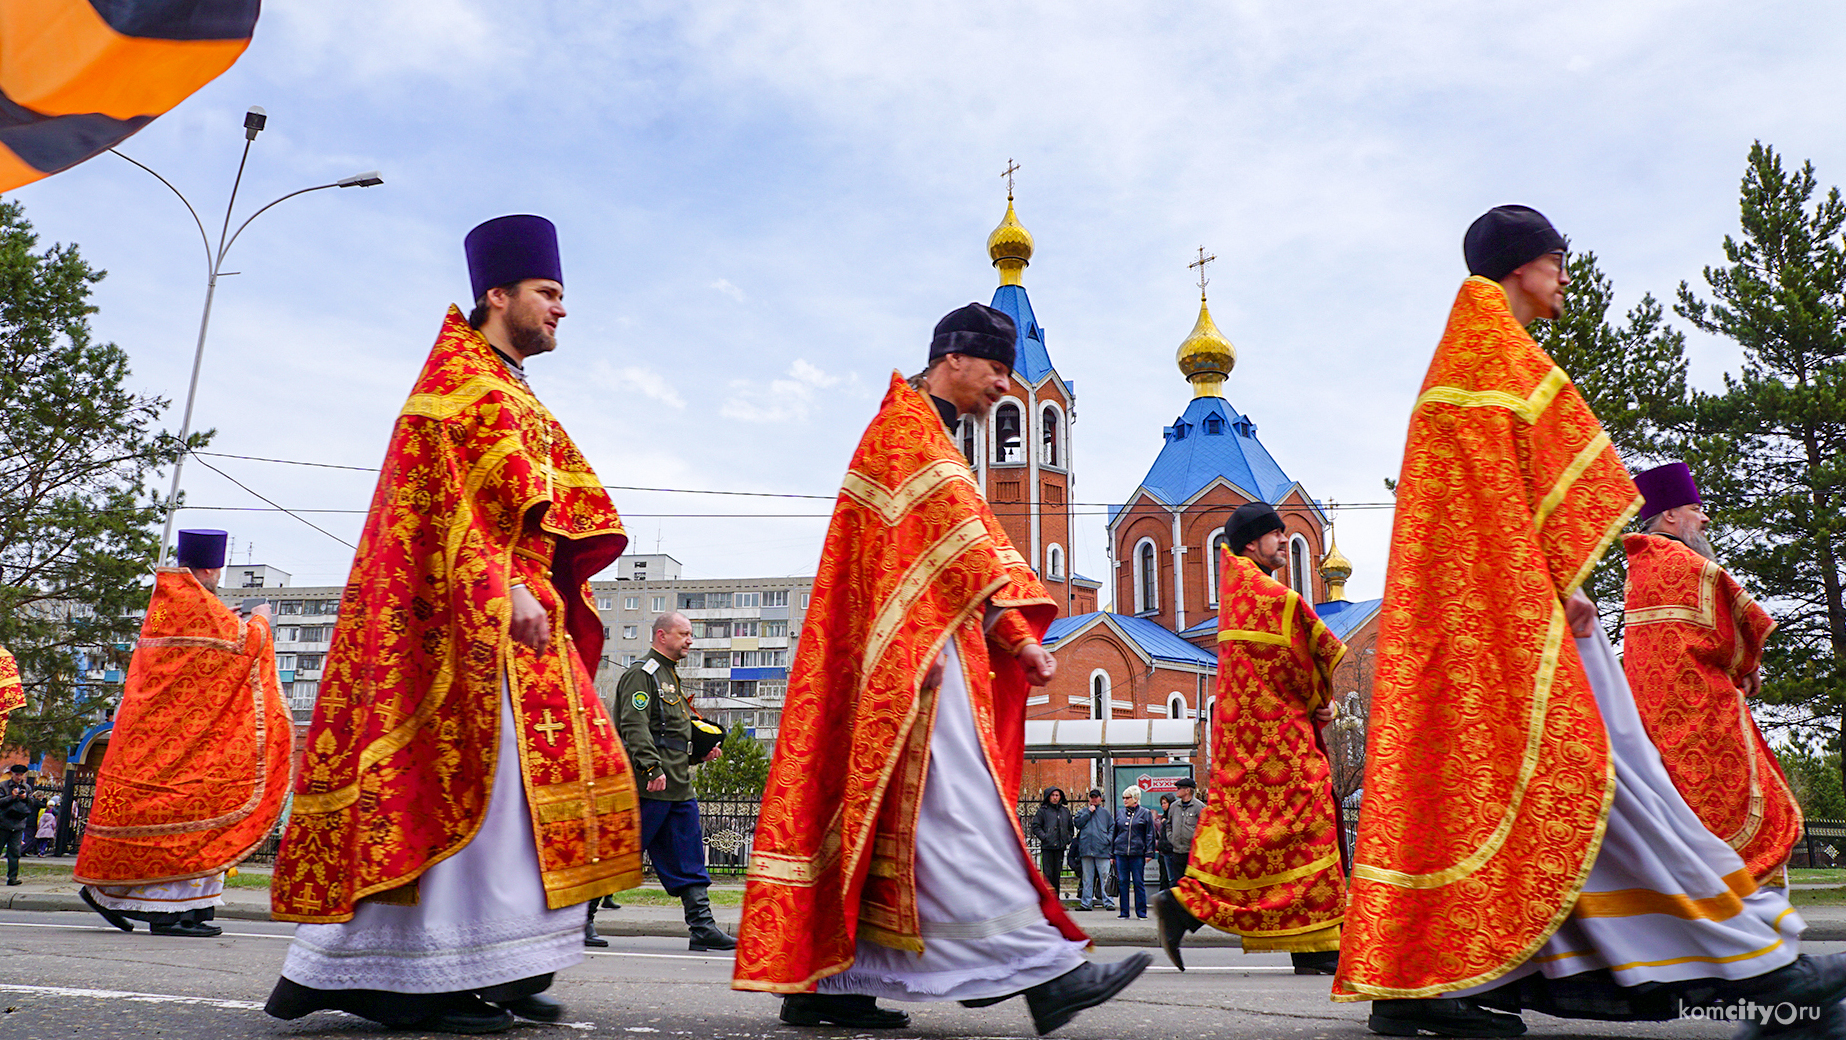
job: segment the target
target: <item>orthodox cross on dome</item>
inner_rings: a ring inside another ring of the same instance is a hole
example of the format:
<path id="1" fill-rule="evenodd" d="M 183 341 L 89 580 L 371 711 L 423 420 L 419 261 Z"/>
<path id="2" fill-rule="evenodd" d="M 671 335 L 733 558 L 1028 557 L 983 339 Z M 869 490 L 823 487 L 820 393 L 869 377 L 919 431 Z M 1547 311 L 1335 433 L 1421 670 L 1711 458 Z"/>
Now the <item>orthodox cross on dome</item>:
<path id="1" fill-rule="evenodd" d="M 1201 299 L 1205 299 L 1205 291 L 1209 280 L 1206 274 L 1206 265 L 1216 260 L 1215 254 L 1208 256 L 1201 245 L 1198 250 L 1198 259 L 1187 266 L 1198 269 L 1199 275 L 1198 283 L 1201 291 Z"/>
<path id="2" fill-rule="evenodd" d="M 1003 172 L 1001 176 L 1005 177 L 1007 184 L 1008 200 L 1013 201 L 1014 180 L 1013 174 L 1021 168 L 1013 159 L 1009 158 L 1007 167 Z"/>

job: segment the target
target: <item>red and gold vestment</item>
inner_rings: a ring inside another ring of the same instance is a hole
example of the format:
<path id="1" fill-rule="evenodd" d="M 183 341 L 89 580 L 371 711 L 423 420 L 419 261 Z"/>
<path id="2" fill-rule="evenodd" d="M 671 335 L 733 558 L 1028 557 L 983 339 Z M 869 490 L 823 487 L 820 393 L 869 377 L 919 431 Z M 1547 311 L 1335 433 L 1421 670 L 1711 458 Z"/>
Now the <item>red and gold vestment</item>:
<path id="1" fill-rule="evenodd" d="M 628 541 L 604 488 L 558 422 L 453 307 L 397 421 L 340 610 L 271 893 L 275 918 L 306 922 L 345 922 L 359 899 L 410 902 L 415 879 L 429 866 L 461 849 L 480 827 L 497 767 L 521 769 L 548 903 L 553 910 L 640 883 L 636 789 L 615 728 L 592 688 L 604 636 L 587 580 L 618 557 Z M 542 654 L 510 639 L 511 589 L 522 582 L 549 614 L 553 641 Z M 503 680 L 517 721 L 520 762 L 497 762 Z"/>
<path id="2" fill-rule="evenodd" d="M 160 568 L 96 782 L 95 795 L 74 871 L 74 880 L 88 885 L 133 886 L 214 875 L 240 862 L 270 835 L 287 797 L 293 742 L 293 720 L 279 689 L 271 627 L 261 616 L 243 620 L 185 568 Z"/>
<path id="3" fill-rule="evenodd" d="M 1193 839 L 1189 867 L 1175 887 L 1179 900 L 1194 916 L 1216 928 L 1243 936 L 1245 950 L 1324 951 L 1338 949 L 1345 890 L 1331 769 L 1311 714 L 1332 699 L 1331 675 L 1346 650 L 1298 593 L 1273 579 L 1248 558 L 1225 551 L 1219 607 L 1219 664 L 1208 799 Z"/>
<path id="4" fill-rule="evenodd" d="M 1708 829 L 1739 852 L 1754 879 L 1763 883 L 1780 875 L 1803 826 L 1802 815 L 1776 759 L 1756 725 L 1739 683 L 1760 665 L 1764 643 L 1776 624 L 1728 572 L 1681 542 L 1661 535 L 1626 535 L 1627 573 L 1623 666 L 1644 724 L 1675 786 Z"/>
<path id="5" fill-rule="evenodd" d="M 7 717 L 12 711 L 24 706 L 26 700 L 16 660 L 12 654 L 4 648 L 0 646 L 0 740 L 4 739 Z"/>
<path id="6" fill-rule="evenodd" d="M 952 636 L 958 648 L 983 749 L 1024 860 L 1024 836 L 1011 809 L 1023 769 L 1026 678 L 1012 654 L 1042 634 L 1057 612 L 1053 601 L 1008 539 L 927 397 L 894 373 L 887 396 L 852 458 L 826 538 L 790 683 L 750 862 L 733 988 L 787 993 L 811 991 L 818 980 L 851 967 L 858 937 L 897 949 L 922 951 L 914 871 L 918 813 L 935 710 L 935 689 L 923 687 L 926 674 Z M 1046 916 L 1068 939 L 1085 939 L 1036 871 L 1030 872 Z M 989 607 L 1003 609 L 990 632 L 982 632 Z"/>
<path id="7" fill-rule="evenodd" d="M 1363 805 L 1334 999 L 1423 998 L 1491 981 L 1528 959 L 1570 914 L 1601 843 L 1615 783 L 1607 735 L 1562 608 L 1641 504 L 1637 490 L 1598 422 L 1565 374 L 1515 320 L 1500 284 L 1474 276 L 1463 283 L 1413 411 L 1397 498 L 1371 705 Z"/>

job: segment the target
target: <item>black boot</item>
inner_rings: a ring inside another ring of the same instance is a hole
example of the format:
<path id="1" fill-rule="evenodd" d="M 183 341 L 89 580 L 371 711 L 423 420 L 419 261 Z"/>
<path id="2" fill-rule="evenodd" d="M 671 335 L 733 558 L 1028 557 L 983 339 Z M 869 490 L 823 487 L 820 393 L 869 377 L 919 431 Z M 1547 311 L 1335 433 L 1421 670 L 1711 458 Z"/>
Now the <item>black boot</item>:
<path id="1" fill-rule="evenodd" d="M 125 932 L 131 932 L 135 931 L 133 922 L 116 911 L 106 907 L 93 897 L 89 886 L 80 886 L 80 898 L 113 926 Z"/>
<path id="2" fill-rule="evenodd" d="M 1198 930 L 1203 923 L 1187 910 L 1170 889 L 1155 892 L 1152 903 L 1159 943 L 1175 967 L 1182 971 L 1185 969 L 1179 947 L 1185 935 Z"/>
<path id="3" fill-rule="evenodd" d="M 779 1016 L 782 1023 L 800 1026 L 838 1025 L 853 1028 L 901 1028 L 909 1025 L 910 1019 L 906 1013 L 877 1007 L 873 997 L 860 995 L 843 995 L 808 993 L 797 993 L 784 996 Z"/>
<path id="4" fill-rule="evenodd" d="M 690 937 L 689 949 L 693 951 L 731 951 L 736 949 L 737 941 L 718 927 L 712 914 L 707 886 L 691 886 L 680 893 Z"/>
<path id="5" fill-rule="evenodd" d="M 1391 1036 L 1417 1036 L 1424 1032 L 1447 1037 L 1499 1038 L 1521 1036 L 1527 1031 L 1520 1016 L 1489 1011 L 1473 1001 L 1461 998 L 1374 1000 L 1367 1026 L 1375 1033 Z"/>
<path id="6" fill-rule="evenodd" d="M 1295 975 L 1336 975 L 1339 962 L 1339 951 L 1301 951 L 1291 952 L 1291 960 Z"/>
<path id="7" fill-rule="evenodd" d="M 597 908 L 595 901 L 591 901 L 586 906 L 586 919 L 583 942 L 586 947 L 603 948 L 609 945 L 608 941 L 598 935 L 595 924 L 595 916 Z"/>
<path id="8" fill-rule="evenodd" d="M 1135 980 L 1151 962 L 1151 956 L 1145 953 L 1137 953 L 1121 961 L 1105 965 L 1087 962 L 1059 977 L 1025 990 L 1024 995 L 1037 1032 L 1042 1037 L 1069 1022 L 1079 1012 L 1106 1002 Z"/>
<path id="9" fill-rule="evenodd" d="M 554 998 L 545 995 L 543 991 L 549 988 L 554 978 L 552 972 L 477 990 L 474 995 L 518 1017 L 534 1021 L 551 1023 L 560 1021 L 564 1014 L 564 1005 Z"/>

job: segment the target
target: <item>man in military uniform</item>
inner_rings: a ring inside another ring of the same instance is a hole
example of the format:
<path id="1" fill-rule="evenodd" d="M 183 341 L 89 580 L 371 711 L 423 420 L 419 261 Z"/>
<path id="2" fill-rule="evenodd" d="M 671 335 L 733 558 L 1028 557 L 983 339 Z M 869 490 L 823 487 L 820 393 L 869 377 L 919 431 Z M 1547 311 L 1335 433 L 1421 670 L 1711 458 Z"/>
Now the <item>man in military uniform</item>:
<path id="1" fill-rule="evenodd" d="M 640 793 L 642 842 L 666 891 L 682 899 L 692 951 L 728 951 L 736 948 L 736 940 L 717 927 L 711 910 L 697 802 L 692 785 L 694 716 L 675 666 L 693 646 L 691 624 L 682 613 L 664 613 L 654 621 L 651 651 L 622 675 L 610 707 L 633 766 Z M 715 761 L 722 755 L 722 747 L 714 747 L 701 761 Z"/>

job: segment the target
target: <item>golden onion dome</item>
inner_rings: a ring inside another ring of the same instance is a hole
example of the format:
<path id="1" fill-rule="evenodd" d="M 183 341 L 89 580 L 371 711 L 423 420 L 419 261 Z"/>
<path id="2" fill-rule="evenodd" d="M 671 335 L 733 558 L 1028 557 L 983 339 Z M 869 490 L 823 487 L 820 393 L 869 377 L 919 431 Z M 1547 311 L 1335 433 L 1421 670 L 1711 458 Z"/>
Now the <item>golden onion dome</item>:
<path id="1" fill-rule="evenodd" d="M 1328 602 L 1346 601 L 1347 597 L 1344 590 L 1344 585 L 1351 575 L 1353 570 L 1352 564 L 1340 551 L 1330 535 L 1328 550 L 1324 556 L 1319 571 L 1328 584 Z"/>
<path id="2" fill-rule="evenodd" d="M 1022 285 L 1021 272 L 1029 263 L 1034 251 L 1033 237 L 1017 218 L 1012 199 L 1009 193 L 1007 210 L 1002 221 L 989 236 L 987 246 L 993 265 L 1001 271 L 1001 285 Z"/>
<path id="3" fill-rule="evenodd" d="M 1195 397 L 1222 397 L 1221 387 L 1236 364 L 1236 349 L 1215 325 L 1202 293 L 1199 317 L 1191 332 L 1179 347 L 1176 359 L 1180 370 L 1193 385 Z"/>

